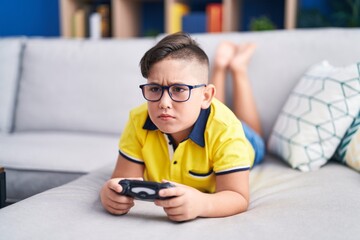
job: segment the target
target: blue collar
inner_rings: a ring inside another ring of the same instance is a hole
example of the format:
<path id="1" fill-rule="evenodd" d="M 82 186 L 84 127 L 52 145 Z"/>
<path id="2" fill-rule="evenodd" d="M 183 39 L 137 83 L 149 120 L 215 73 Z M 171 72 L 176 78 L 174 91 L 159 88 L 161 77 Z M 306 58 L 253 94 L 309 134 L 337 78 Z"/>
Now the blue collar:
<path id="1" fill-rule="evenodd" d="M 210 107 L 206 109 L 202 109 L 197 120 L 196 121 L 190 134 L 188 137 L 189 138 L 194 142 L 200 146 L 205 148 L 205 143 L 204 134 L 206 126 L 207 121 L 210 114 Z M 158 130 L 157 126 L 152 122 L 149 116 L 148 115 L 145 123 L 143 127 L 143 129 L 148 130 Z"/>

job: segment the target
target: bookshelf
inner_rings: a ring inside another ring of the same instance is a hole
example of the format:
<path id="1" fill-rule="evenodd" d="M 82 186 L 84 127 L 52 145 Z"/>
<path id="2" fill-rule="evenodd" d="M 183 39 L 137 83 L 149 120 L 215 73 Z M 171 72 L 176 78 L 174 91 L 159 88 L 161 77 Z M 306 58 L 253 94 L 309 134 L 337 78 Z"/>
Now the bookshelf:
<path id="1" fill-rule="evenodd" d="M 145 2 L 163 2 L 164 6 L 164 26 L 165 32 L 169 33 L 169 26 L 171 15 L 171 10 L 174 4 L 190 2 L 192 0 L 110 0 L 111 8 L 111 21 L 112 37 L 117 38 L 135 37 L 139 36 L 141 20 L 141 4 Z M 222 25 L 222 29 L 226 32 L 233 31 L 238 31 L 241 22 L 241 18 L 239 9 L 241 9 L 242 0 L 223 0 L 219 1 L 223 4 Z M 72 19 L 76 11 L 82 4 L 91 3 L 91 0 L 60 0 L 61 34 L 64 37 L 72 37 Z M 296 17 L 298 0 L 285 0 L 284 25 L 286 29 L 293 29 L 296 25 Z"/>

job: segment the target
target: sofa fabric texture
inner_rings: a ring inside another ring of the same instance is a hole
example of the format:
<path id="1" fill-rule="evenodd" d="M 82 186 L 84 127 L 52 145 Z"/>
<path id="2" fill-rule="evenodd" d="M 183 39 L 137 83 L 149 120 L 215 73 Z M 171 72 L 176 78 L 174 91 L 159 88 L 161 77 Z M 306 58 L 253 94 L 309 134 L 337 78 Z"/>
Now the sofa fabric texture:
<path id="1" fill-rule="evenodd" d="M 152 238 L 161 239 L 220 239 L 357 239 L 360 233 L 357 222 L 360 215 L 359 173 L 347 166 L 334 161 L 329 161 L 317 171 L 304 172 L 294 169 L 269 148 L 262 164 L 251 170 L 250 177 L 251 198 L 249 211 L 228 218 L 198 219 L 183 224 L 170 222 L 161 208 L 147 202 L 136 201 L 136 205 L 127 216 L 113 216 L 102 208 L 99 198 L 99 192 L 102 185 L 111 175 L 118 153 L 118 142 L 130 109 L 144 101 L 138 85 L 145 82 L 140 73 L 139 62 L 142 55 L 163 36 L 152 38 L 114 39 L 93 41 L 82 40 L 33 38 L 0 39 L 0 157 L 0 164 L 6 170 L 8 199 L 18 202 L 0 210 L 0 238 L 9 239 L 83 239 L 118 239 L 126 236 L 132 239 Z M 192 35 L 209 56 L 211 64 L 218 44 L 225 40 L 241 43 L 254 42 L 257 48 L 249 66 L 249 75 L 267 141 L 290 94 L 310 66 L 325 60 L 337 67 L 347 66 L 360 60 L 360 29 L 326 29 L 256 32 L 240 32 Z M 231 97 L 231 83 L 227 81 L 228 101 Z"/>

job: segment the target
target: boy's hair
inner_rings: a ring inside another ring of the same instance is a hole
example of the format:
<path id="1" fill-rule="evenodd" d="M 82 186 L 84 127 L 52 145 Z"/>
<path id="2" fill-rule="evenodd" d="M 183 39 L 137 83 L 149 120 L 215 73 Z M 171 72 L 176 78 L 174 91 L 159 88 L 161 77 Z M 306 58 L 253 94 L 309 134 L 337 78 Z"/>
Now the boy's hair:
<path id="1" fill-rule="evenodd" d="M 196 41 L 191 38 L 189 34 L 182 32 L 178 32 L 165 37 L 154 46 L 145 53 L 140 62 L 141 72 L 143 77 L 147 78 L 150 70 L 153 65 L 158 62 L 166 58 L 185 60 L 196 60 L 200 63 L 209 66 L 209 61 L 208 57 L 205 52 L 201 49 Z"/>

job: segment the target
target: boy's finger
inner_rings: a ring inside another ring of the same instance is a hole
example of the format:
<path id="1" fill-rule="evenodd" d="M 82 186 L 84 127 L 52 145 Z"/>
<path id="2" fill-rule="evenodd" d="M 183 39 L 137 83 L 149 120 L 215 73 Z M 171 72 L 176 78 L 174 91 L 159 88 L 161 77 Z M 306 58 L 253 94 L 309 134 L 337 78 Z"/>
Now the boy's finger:
<path id="1" fill-rule="evenodd" d="M 114 178 L 110 180 L 109 179 L 108 187 L 114 191 L 118 193 L 121 193 L 123 189 L 122 190 L 122 186 L 119 183 L 120 179 L 121 180 L 126 178 Z M 125 179 L 134 180 L 138 180 L 143 181 L 143 178 L 127 178 Z"/>
<path id="2" fill-rule="evenodd" d="M 109 188 L 118 193 L 121 193 L 122 191 L 123 190 L 121 185 L 117 183 L 122 179 L 120 178 L 115 178 L 110 180 L 109 179 L 108 186 Z"/>
<path id="3" fill-rule="evenodd" d="M 163 197 L 175 197 L 180 196 L 184 194 L 184 190 L 183 188 L 179 186 L 174 186 L 176 187 L 172 187 L 160 190 L 159 193 L 160 196 Z"/>
<path id="4" fill-rule="evenodd" d="M 164 179 L 161 181 L 164 183 L 168 183 L 166 182 L 170 183 L 175 186 L 187 186 L 176 182 L 175 182 Z"/>

